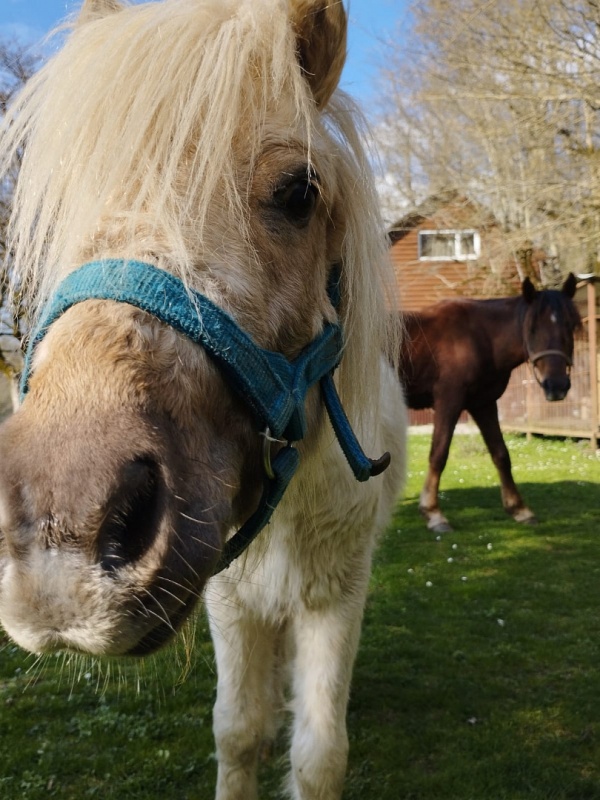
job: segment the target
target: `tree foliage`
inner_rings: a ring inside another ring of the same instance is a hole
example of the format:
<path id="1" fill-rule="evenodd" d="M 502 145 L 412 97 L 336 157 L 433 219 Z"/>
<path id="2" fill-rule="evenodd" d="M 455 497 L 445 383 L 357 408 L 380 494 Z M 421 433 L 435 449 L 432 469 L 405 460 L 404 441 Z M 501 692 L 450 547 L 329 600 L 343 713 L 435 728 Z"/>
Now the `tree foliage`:
<path id="1" fill-rule="evenodd" d="M 421 0 L 412 8 L 413 30 L 403 51 L 390 44 L 381 73 L 384 98 L 379 132 L 385 165 L 405 203 L 413 206 L 427 195 L 453 189 L 488 207 L 505 230 L 507 247 L 515 257 L 541 247 L 546 255 L 547 282 L 560 279 L 560 271 L 596 272 L 600 245 L 600 2 L 593 0 L 458 0 L 450 5 L 444 0 Z"/>

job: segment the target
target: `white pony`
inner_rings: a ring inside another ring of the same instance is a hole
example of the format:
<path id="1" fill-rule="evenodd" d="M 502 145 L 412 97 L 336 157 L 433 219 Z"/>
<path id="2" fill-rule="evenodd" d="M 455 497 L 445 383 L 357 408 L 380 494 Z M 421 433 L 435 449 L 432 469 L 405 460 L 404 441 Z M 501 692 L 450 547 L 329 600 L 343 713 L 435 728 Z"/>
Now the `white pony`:
<path id="1" fill-rule="evenodd" d="M 62 48 L 27 85 L 8 113 L 1 135 L 0 164 L 7 170 L 18 153 L 23 155 L 11 229 L 11 250 L 38 325 L 27 364 L 23 404 L 0 431 L 0 620 L 21 646 L 40 653 L 66 649 L 97 655 L 144 655 L 170 639 L 204 591 L 218 665 L 218 695 L 213 717 L 218 757 L 217 800 L 254 800 L 258 756 L 274 735 L 284 704 L 293 711 L 288 792 L 301 800 L 333 800 L 341 797 L 348 750 L 345 714 L 376 535 L 386 525 L 403 476 L 406 423 L 401 389 L 389 364 L 398 336 L 387 324 L 389 265 L 367 161 L 361 149 L 352 104 L 337 88 L 345 56 L 346 16 L 336 0 L 179 0 L 124 6 L 117 0 L 87 0 Z M 339 360 L 335 381 L 349 421 L 366 451 L 391 453 L 391 465 L 380 476 L 358 483 L 356 443 L 338 405 L 331 375 Z M 291 408 L 279 431 L 254 384 L 261 383 L 255 363 L 288 380 L 280 395 Z M 238 558 L 235 531 L 258 514 L 263 530 Z M 284 456 L 296 471 L 279 505 L 281 466 Z M 211 331 L 230 327 L 233 339 L 214 344 Z M 83 295 L 80 283 L 93 284 L 100 275 L 102 287 Z M 323 349 L 332 364 L 312 360 L 312 351 Z M 144 303 L 129 295 L 139 285 Z M 185 324 L 177 316 L 179 307 L 188 309 Z"/>

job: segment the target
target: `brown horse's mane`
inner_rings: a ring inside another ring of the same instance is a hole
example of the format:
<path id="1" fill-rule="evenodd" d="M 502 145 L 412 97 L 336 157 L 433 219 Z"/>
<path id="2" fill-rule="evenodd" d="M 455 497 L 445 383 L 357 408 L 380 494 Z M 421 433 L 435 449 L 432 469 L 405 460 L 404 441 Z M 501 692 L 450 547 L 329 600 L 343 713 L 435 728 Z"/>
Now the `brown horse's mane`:
<path id="1" fill-rule="evenodd" d="M 581 326 L 581 318 L 577 307 L 569 296 L 562 291 L 551 289 L 544 289 L 536 292 L 531 302 L 527 301 L 522 294 L 502 297 L 484 298 L 470 298 L 466 297 L 448 298 L 441 300 L 436 303 L 418 310 L 405 311 L 402 315 L 406 322 L 416 321 L 424 316 L 433 315 L 446 308 L 458 307 L 480 309 L 500 309 L 508 303 L 517 307 L 518 318 L 522 323 L 528 311 L 531 325 L 535 327 L 541 316 L 545 315 L 548 311 L 553 312 L 568 325 L 577 331 Z"/>

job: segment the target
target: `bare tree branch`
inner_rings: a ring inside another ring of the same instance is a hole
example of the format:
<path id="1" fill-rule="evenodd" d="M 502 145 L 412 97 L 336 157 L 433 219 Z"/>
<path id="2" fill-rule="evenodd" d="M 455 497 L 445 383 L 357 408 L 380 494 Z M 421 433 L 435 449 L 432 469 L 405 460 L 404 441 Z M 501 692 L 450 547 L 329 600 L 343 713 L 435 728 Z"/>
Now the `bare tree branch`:
<path id="1" fill-rule="evenodd" d="M 600 9 L 597 0 L 492 0 L 457 0 L 450 7 L 446 0 L 420 0 L 413 8 L 414 27 L 407 52 L 389 47 L 381 74 L 384 95 L 380 129 L 381 146 L 388 176 L 397 174 L 400 194 L 410 203 L 443 190 L 455 189 L 490 208 L 505 230 L 507 246 L 516 259 L 527 241 L 548 252 L 563 271 L 597 272 L 600 235 Z"/>

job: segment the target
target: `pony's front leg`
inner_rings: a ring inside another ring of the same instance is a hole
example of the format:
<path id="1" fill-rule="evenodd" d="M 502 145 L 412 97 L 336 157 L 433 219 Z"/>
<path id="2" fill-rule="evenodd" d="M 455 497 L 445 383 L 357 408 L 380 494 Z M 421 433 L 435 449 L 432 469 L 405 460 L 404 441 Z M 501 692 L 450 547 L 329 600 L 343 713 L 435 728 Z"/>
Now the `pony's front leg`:
<path id="1" fill-rule="evenodd" d="M 294 715 L 291 756 L 290 792 L 294 800 L 337 800 L 341 797 L 348 757 L 348 739 L 346 727 L 346 713 L 352 669 L 358 644 L 364 599 L 356 596 L 349 602 L 320 610 L 302 610 L 294 620 L 296 655 L 294 664 L 293 703 Z"/>
<path id="2" fill-rule="evenodd" d="M 254 800 L 258 797 L 257 782 L 258 761 L 263 749 L 271 743 L 275 735 L 277 674 L 276 653 L 278 630 L 265 624 L 243 610 L 229 605 L 234 601 L 230 598 L 223 603 L 209 593 L 206 597 L 218 671 L 217 697 L 213 713 L 213 724 L 218 764 L 216 800 Z"/>

